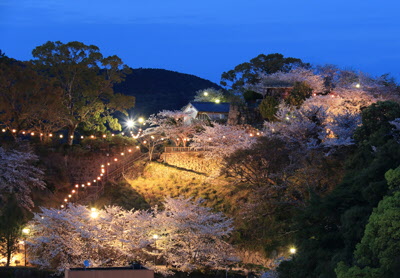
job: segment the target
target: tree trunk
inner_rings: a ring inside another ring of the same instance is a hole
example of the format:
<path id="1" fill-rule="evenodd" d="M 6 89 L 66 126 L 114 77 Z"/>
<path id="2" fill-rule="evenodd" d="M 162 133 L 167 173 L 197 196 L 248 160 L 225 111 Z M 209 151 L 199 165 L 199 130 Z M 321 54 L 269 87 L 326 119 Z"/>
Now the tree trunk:
<path id="1" fill-rule="evenodd" d="M 10 235 L 7 235 L 6 240 L 6 257 L 7 255 L 6 267 L 9 267 L 10 266 L 11 256 L 12 251 L 11 240 L 12 240 Z"/>
<path id="2" fill-rule="evenodd" d="M 75 131 L 77 127 L 76 123 L 75 125 L 68 126 L 67 145 L 72 146 L 73 142 L 73 138 Z"/>

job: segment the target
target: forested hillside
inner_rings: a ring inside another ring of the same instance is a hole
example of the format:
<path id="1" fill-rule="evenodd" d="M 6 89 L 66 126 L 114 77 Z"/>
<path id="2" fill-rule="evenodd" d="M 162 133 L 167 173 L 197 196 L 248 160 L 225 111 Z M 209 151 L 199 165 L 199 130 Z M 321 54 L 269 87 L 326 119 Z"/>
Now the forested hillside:
<path id="1" fill-rule="evenodd" d="M 128 74 L 123 82 L 115 85 L 115 91 L 130 96 L 135 96 L 136 100 L 136 104 L 133 110 L 134 114 L 148 116 L 163 110 L 176 110 L 181 108 L 194 98 L 196 91 L 212 87 L 218 89 L 222 88 L 211 81 L 203 79 L 193 75 L 180 73 L 173 71 L 161 69 L 148 69 L 140 68 L 138 69 L 132 69 L 132 73 Z"/>

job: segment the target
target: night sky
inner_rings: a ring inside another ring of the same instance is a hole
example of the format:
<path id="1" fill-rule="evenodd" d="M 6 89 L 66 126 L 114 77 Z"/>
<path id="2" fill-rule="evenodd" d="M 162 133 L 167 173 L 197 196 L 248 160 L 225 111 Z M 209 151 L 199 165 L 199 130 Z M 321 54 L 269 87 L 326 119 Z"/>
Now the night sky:
<path id="1" fill-rule="evenodd" d="M 196 1 L 190 0 L 107 0 L 0 0 L 0 48 L 7 56 L 22 60 L 31 60 L 31 51 L 37 46 L 49 41 L 59 40 L 65 43 L 74 40 L 98 46 L 104 55 L 118 55 L 129 67 L 162 68 L 192 74 L 219 83 L 221 73 L 260 54 L 281 53 L 286 56 L 295 57 L 314 64 L 335 64 L 341 67 L 359 70 L 376 75 L 390 73 L 400 81 L 398 66 L 400 62 L 400 21 L 398 17 L 400 1 L 338 0 L 332 1 L 308 0 L 304 1 L 292 0 L 249 0 L 245 1 L 207 0 Z"/>

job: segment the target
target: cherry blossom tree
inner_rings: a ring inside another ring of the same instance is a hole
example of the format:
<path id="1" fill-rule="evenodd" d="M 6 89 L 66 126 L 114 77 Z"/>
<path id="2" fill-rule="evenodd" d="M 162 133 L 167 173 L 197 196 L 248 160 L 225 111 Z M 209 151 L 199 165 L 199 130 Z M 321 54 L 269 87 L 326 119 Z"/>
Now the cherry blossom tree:
<path id="1" fill-rule="evenodd" d="M 289 143 L 296 148 L 300 146 L 305 147 L 305 149 L 320 148 L 327 148 L 328 154 L 331 149 L 343 146 L 348 146 L 354 144 L 352 137 L 356 128 L 361 124 L 361 119 L 360 115 L 353 106 L 347 109 L 343 106 L 343 111 L 337 110 L 333 107 L 319 106 L 313 105 L 309 102 L 298 109 L 281 104 L 276 116 L 278 120 L 274 122 L 264 122 L 265 132 L 267 136 L 276 136 Z"/>
<path id="2" fill-rule="evenodd" d="M 31 231 L 28 241 L 30 262 L 42 268 L 49 268 L 61 272 L 67 268 L 82 266 L 84 260 L 89 260 L 92 266 L 120 266 L 135 261 L 165 273 L 169 272 L 155 265 L 155 258 L 161 257 L 163 261 L 173 268 L 184 271 L 189 271 L 206 267 L 220 267 L 232 262 L 233 250 L 231 246 L 223 240 L 232 232 L 232 220 L 225 217 L 220 213 L 213 213 L 210 209 L 193 202 L 189 199 L 175 199 L 167 198 L 163 205 L 165 211 L 160 211 L 157 207 L 150 211 L 129 211 L 114 206 L 105 208 L 101 210 L 92 210 L 84 206 L 69 204 L 67 208 L 63 210 L 43 208 L 41 213 L 35 213 L 33 220 L 29 224 Z"/>
<path id="3" fill-rule="evenodd" d="M 193 136 L 191 146 L 197 148 L 202 148 L 206 151 L 204 153 L 206 158 L 211 159 L 221 159 L 228 156 L 238 149 L 247 148 L 251 146 L 255 141 L 255 134 L 250 133 L 246 132 L 246 129 L 240 126 L 224 125 L 216 123 L 212 123 L 212 126 L 208 126 L 204 127 L 204 131 Z"/>
<path id="4" fill-rule="evenodd" d="M 232 220 L 227 218 L 220 213 L 213 213 L 210 208 L 201 206 L 201 201 L 194 203 L 191 199 L 177 198 L 179 199 L 166 198 L 164 205 L 165 209 L 155 217 L 159 225 L 159 236 L 156 247 L 161 251 L 167 263 L 182 271 L 190 272 L 196 269 L 200 269 L 221 268 L 237 260 L 234 255 L 234 249 L 226 242 L 223 239 L 230 235 L 233 229 L 232 224 Z"/>
<path id="5" fill-rule="evenodd" d="M 259 82 L 256 84 L 249 87 L 251 89 L 265 96 L 266 92 L 266 88 L 273 86 L 293 86 L 297 82 L 301 83 L 302 82 L 306 83 L 310 87 L 314 93 L 319 93 L 325 91 L 324 82 L 323 78 L 319 75 L 313 73 L 312 70 L 299 67 L 287 72 L 278 71 L 278 72 L 271 74 L 261 74 L 259 77 Z"/>
<path id="6" fill-rule="evenodd" d="M 306 100 L 303 105 L 304 107 L 317 106 L 321 106 L 325 108 L 328 113 L 336 115 L 345 113 L 358 114 L 360 113 L 362 109 L 378 101 L 378 99 L 373 96 L 365 90 L 353 88 L 354 89 L 338 89 L 333 93 L 326 95 L 320 95 L 314 96 Z"/>
<path id="7" fill-rule="evenodd" d="M 264 122 L 264 131 L 267 136 L 275 136 L 295 146 L 303 146 L 309 148 L 315 148 L 321 141 L 321 133 L 323 133 L 326 119 L 326 112 L 323 107 L 313 106 L 305 108 L 301 108 L 297 109 L 292 107 L 287 106 L 284 104 L 280 104 L 280 108 L 277 113 L 277 122 Z"/>
<path id="8" fill-rule="evenodd" d="M 155 114 L 151 115 L 146 122 L 149 128 L 146 128 L 138 139 L 142 146 L 148 150 L 149 154 L 149 159 L 152 160 L 154 152 L 162 145 L 167 144 L 168 140 L 176 146 L 181 146 L 186 147 L 190 139 L 199 127 L 200 123 L 196 121 L 188 122 L 184 119 L 189 115 L 181 111 L 173 111 L 165 110 Z"/>
<path id="9" fill-rule="evenodd" d="M 171 140 L 175 146 L 186 146 L 188 142 L 190 137 L 195 133 L 197 126 L 201 123 L 195 122 L 190 123 L 184 120 L 189 116 L 187 113 L 178 110 L 176 111 L 163 110 L 157 114 L 150 116 L 146 123 L 150 126 L 143 133 L 144 136 L 149 135 L 154 135 L 156 134 L 161 135 L 165 138 Z"/>
<path id="10" fill-rule="evenodd" d="M 31 196 L 32 190 L 36 188 L 41 189 L 45 189 L 45 184 L 43 181 L 44 172 L 34 164 L 38 162 L 38 157 L 28 150 L 24 152 L 16 150 L 7 150 L 0 146 L 0 195 L 1 199 L 5 199 L 10 194 L 14 194 L 19 205 L 23 208 L 29 210 L 34 206 Z"/>
<path id="11" fill-rule="evenodd" d="M 28 242 L 30 262 L 44 268 L 51 268 L 60 272 L 67 268 L 82 266 L 84 260 L 88 259 L 92 266 L 119 266 L 124 265 L 139 258 L 145 259 L 142 250 L 150 245 L 149 235 L 151 214 L 143 211 L 127 211 L 117 207 L 108 207 L 103 210 L 92 210 L 80 205 L 71 205 L 64 210 L 42 208 L 42 213 L 36 213 L 30 225 L 31 229 L 31 236 Z"/>

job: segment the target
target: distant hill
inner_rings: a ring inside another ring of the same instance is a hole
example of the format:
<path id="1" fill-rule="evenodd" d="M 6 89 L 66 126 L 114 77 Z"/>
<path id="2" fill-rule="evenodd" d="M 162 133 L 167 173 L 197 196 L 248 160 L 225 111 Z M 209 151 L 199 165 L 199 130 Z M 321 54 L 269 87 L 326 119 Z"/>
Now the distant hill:
<path id="1" fill-rule="evenodd" d="M 141 68 L 137 69 L 132 69 L 132 73 L 126 76 L 125 81 L 115 86 L 115 92 L 136 97 L 136 104 L 131 114 L 138 115 L 148 116 L 163 110 L 176 110 L 180 109 L 190 101 L 193 100 L 196 91 L 212 87 L 216 89 L 221 89 L 220 86 L 208 80 L 203 79 L 193 75 L 176 72 L 162 69 L 148 69 Z"/>

